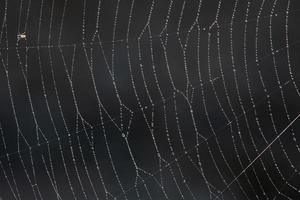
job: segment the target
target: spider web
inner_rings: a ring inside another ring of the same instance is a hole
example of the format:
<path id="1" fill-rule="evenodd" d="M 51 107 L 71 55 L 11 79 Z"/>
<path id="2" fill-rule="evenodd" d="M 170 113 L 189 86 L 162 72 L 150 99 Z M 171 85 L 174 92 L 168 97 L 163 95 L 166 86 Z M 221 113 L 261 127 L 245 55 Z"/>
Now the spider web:
<path id="1" fill-rule="evenodd" d="M 238 0 L 160 1 L 156 0 L 140 1 L 102 0 L 62 1 L 1 0 L 0 5 L 0 61 L 0 112 L 0 199 L 9 199 L 216 199 L 300 199 L 299 169 L 300 165 L 299 128 L 300 114 L 299 67 L 299 7 L 296 0 L 260 0 L 246 1 Z"/>

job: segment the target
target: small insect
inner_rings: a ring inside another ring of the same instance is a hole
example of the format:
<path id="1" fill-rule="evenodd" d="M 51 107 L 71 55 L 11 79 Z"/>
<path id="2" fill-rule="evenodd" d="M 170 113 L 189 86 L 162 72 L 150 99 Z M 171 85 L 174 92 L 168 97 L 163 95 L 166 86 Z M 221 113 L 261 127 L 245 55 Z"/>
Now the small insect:
<path id="1" fill-rule="evenodd" d="M 26 33 L 24 32 L 22 33 L 21 33 L 17 35 L 17 39 L 18 41 L 22 40 L 26 40 Z"/>

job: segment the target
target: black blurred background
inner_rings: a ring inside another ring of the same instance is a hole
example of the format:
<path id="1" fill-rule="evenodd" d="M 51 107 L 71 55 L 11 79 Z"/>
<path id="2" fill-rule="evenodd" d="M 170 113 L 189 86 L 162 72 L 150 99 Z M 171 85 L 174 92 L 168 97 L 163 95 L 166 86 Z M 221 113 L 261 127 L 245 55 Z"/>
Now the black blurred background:
<path id="1" fill-rule="evenodd" d="M 195 1 L 128 1 L 88 0 L 84 1 L 24 0 L 0 0 L 0 22 L 1 26 L 0 41 L 1 62 L 0 73 L 0 118 L 2 139 L 0 143 L 0 195 L 3 200 L 12 199 L 190 199 L 300 199 L 299 163 L 299 120 L 295 121 L 289 129 L 237 179 L 230 184 L 300 112 L 299 95 L 299 13 L 300 3 L 295 0 L 271 1 L 217 1 L 213 0 Z M 23 32 L 27 38 L 17 41 L 17 36 Z M 286 35 L 286 21 L 289 28 Z"/>

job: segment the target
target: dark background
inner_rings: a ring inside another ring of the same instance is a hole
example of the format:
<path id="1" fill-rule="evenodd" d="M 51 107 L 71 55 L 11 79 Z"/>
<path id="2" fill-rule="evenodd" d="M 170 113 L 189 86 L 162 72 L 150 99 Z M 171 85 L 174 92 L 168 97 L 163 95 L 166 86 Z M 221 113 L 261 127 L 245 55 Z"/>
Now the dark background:
<path id="1" fill-rule="evenodd" d="M 300 114 L 299 12 L 300 4 L 295 0 L 271 1 L 241 1 L 226 0 L 221 1 L 203 0 L 199 11 L 199 1 L 194 1 L 115 1 L 74 1 L 0 0 L 0 118 L 1 130 L 0 153 L 0 195 L 3 200 L 10 199 L 181 199 L 300 199 L 299 163 L 300 159 L 299 138 L 300 118 L 296 121 L 265 151 L 266 147 Z M 264 152 L 245 172 L 241 173 L 260 153 Z M 17 40 L 17 36 L 24 32 L 26 39 Z M 287 10 L 288 6 L 288 34 L 286 34 Z M 218 21 L 214 24 L 219 4 Z"/>

